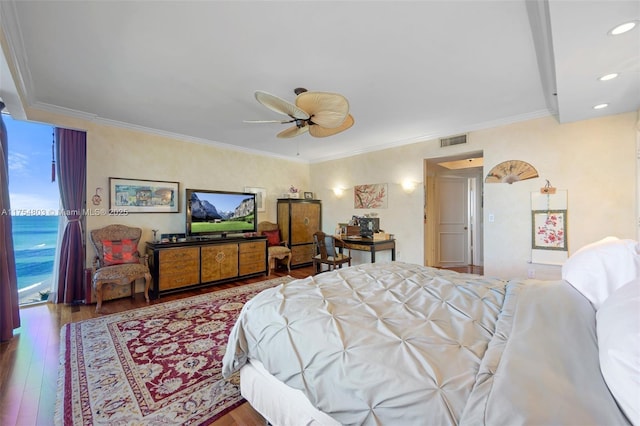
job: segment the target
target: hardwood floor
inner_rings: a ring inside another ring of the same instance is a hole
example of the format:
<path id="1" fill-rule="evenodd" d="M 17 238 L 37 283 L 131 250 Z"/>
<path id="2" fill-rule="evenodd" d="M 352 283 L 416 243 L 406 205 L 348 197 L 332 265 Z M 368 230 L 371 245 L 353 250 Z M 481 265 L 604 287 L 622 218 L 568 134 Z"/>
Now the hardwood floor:
<path id="1" fill-rule="evenodd" d="M 136 298 L 125 298 L 104 302 L 101 314 L 95 312 L 95 305 L 69 305 L 46 303 L 21 308 L 21 327 L 15 330 L 13 339 L 7 342 L 0 343 L 0 425 L 7 426 L 45 426 L 52 425 L 56 399 L 59 349 L 59 335 L 61 327 L 65 324 L 129 310 L 147 305 L 142 294 L 136 294 Z M 214 286 L 162 296 L 159 300 L 152 300 L 151 304 L 164 302 L 192 296 L 287 275 L 297 278 L 303 278 L 313 273 L 311 266 L 292 270 L 289 275 L 285 268 L 277 270 L 268 277 L 262 276 Z M 214 422 L 215 426 L 252 425 L 265 425 L 264 420 L 247 402 Z"/>
<path id="2" fill-rule="evenodd" d="M 45 426 L 52 425 L 56 399 L 60 329 L 64 324 L 85 320 L 107 314 L 116 313 L 140 307 L 147 306 L 142 294 L 136 294 L 136 298 L 127 298 L 104 302 L 101 315 L 95 312 L 95 305 L 59 305 L 48 303 L 21 308 L 21 327 L 14 331 L 14 339 L 0 344 L 0 425 L 33 426 L 31 425 Z M 264 425 L 265 421 L 247 402 L 215 421 L 214 426 L 241 426 Z M 197 295 L 222 289 L 288 275 L 286 269 L 278 269 L 268 277 L 262 276 L 164 296 L 158 300 L 152 300 L 151 304 L 159 303 Z M 293 269 L 289 275 L 295 278 L 303 278 L 313 273 L 312 267 Z M 482 273 L 479 268 L 451 268 L 463 272 Z"/>

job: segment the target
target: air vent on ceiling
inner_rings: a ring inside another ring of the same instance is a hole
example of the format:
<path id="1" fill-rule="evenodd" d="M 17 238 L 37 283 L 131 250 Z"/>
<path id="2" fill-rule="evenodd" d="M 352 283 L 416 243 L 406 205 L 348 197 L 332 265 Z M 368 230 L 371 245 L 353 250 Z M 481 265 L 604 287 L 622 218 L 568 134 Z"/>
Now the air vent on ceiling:
<path id="1" fill-rule="evenodd" d="M 463 135 L 459 135 L 440 139 L 440 143 L 441 147 L 454 146 L 452 145 L 466 144 L 467 142 L 467 136 L 468 135 L 464 134 Z"/>

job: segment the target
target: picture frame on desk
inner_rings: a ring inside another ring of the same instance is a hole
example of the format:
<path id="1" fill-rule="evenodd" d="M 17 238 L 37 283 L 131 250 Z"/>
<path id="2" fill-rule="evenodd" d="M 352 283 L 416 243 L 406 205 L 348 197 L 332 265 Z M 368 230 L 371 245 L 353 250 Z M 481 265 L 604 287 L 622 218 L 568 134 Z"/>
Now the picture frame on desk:
<path id="1" fill-rule="evenodd" d="M 313 192 L 304 192 L 304 199 L 313 199 Z"/>

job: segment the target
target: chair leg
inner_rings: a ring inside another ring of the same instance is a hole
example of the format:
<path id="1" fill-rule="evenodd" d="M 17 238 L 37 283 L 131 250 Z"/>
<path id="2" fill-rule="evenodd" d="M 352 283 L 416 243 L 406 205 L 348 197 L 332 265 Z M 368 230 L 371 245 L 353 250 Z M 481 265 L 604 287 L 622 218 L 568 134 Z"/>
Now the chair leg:
<path id="1" fill-rule="evenodd" d="M 286 258 L 287 260 L 287 269 L 290 274 L 291 271 L 290 266 L 291 258 L 291 254 L 288 254 Z"/>
<path id="2" fill-rule="evenodd" d="M 96 307 L 96 312 L 100 312 L 101 310 L 103 296 L 102 289 L 102 282 L 94 282 L 94 287 L 96 291 L 96 298 L 97 302 Z"/>
<path id="3" fill-rule="evenodd" d="M 150 273 L 145 273 L 145 288 L 144 293 L 146 302 L 148 303 L 150 302 L 149 295 L 149 290 L 152 278 Z"/>

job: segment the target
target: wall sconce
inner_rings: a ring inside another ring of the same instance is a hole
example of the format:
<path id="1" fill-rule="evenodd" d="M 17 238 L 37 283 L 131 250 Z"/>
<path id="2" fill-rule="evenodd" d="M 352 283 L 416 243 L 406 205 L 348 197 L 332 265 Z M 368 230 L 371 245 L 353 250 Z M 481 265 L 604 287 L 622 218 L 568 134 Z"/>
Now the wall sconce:
<path id="1" fill-rule="evenodd" d="M 344 193 L 344 189 L 340 187 L 334 187 L 333 190 L 334 194 L 337 198 L 341 198 L 342 197 Z"/>
<path id="2" fill-rule="evenodd" d="M 402 188 L 405 193 L 412 193 L 416 188 L 417 184 L 418 183 L 409 179 L 405 179 L 401 184 Z"/>

